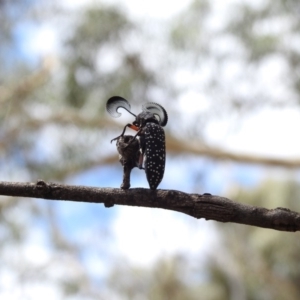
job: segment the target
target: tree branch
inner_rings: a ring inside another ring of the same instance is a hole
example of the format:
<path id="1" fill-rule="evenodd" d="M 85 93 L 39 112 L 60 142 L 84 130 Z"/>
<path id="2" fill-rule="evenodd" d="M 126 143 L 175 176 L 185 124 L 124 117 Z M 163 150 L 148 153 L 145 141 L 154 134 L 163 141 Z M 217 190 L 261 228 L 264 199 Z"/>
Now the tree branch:
<path id="1" fill-rule="evenodd" d="M 11 103 L 12 99 L 13 100 L 19 99 L 17 100 L 23 99 L 30 95 L 34 90 L 43 85 L 50 76 L 50 74 L 54 67 L 56 63 L 54 57 L 46 57 L 43 61 L 41 69 L 37 71 L 25 78 L 20 82 L 16 85 L 11 87 L 6 87 L 0 86 L 0 104 L 2 105 L 5 103 Z"/>
<path id="2" fill-rule="evenodd" d="M 154 208 L 161 208 L 181 212 L 198 219 L 203 218 L 207 220 L 213 220 L 221 222 L 230 222 L 284 231 L 296 231 L 300 230 L 300 214 L 285 208 L 268 209 L 239 203 L 226 198 L 207 194 L 189 194 L 174 190 L 157 190 L 153 191 L 149 189 L 140 188 L 125 190 L 114 188 L 100 188 L 81 186 L 75 186 L 52 183 L 47 183 L 41 180 L 36 183 L 0 182 L 0 195 L 21 197 L 40 198 L 51 200 L 63 200 L 92 203 L 104 203 L 105 207 L 110 207 L 115 204 L 120 205 L 136 206 Z"/>
<path id="3" fill-rule="evenodd" d="M 208 145 L 204 142 L 200 140 L 190 140 L 178 139 L 170 133 L 166 131 L 166 145 L 167 151 L 176 154 L 187 153 L 206 157 L 217 160 L 227 160 L 241 163 L 254 164 L 276 167 L 281 167 L 289 169 L 295 169 L 300 168 L 300 158 L 297 157 L 293 158 L 270 157 L 258 155 L 254 155 L 250 153 L 246 154 L 239 153 L 229 150 L 221 149 L 215 146 Z M 50 123 L 61 124 L 74 124 L 81 128 L 86 127 L 97 127 L 98 129 L 103 128 L 118 128 L 118 130 L 124 128 L 118 123 L 108 118 L 90 117 L 86 116 L 75 111 L 70 111 L 70 107 L 60 112 L 44 118 L 42 119 L 35 119 L 31 118 L 25 121 L 23 120 L 22 126 L 26 128 L 40 128 Z M 18 122 L 11 131 L 19 132 L 20 125 Z M 118 161 L 118 155 L 116 154 L 108 161 Z M 8 143 L 1 141 L 0 146 L 3 147 Z"/>
<path id="4" fill-rule="evenodd" d="M 226 160 L 238 162 L 243 163 L 264 165 L 274 167 L 281 167 L 285 168 L 292 169 L 300 168 L 300 158 L 289 159 L 291 158 L 282 158 L 278 157 L 270 158 L 266 156 L 255 155 L 249 154 L 244 154 L 238 153 L 228 150 L 224 150 L 217 147 L 209 146 L 200 141 L 184 141 L 183 139 L 179 140 L 172 136 L 167 136 L 166 143 L 166 147 L 168 151 L 181 154 L 185 152 L 191 154 L 199 155 L 208 157 L 213 159 L 220 160 Z"/>

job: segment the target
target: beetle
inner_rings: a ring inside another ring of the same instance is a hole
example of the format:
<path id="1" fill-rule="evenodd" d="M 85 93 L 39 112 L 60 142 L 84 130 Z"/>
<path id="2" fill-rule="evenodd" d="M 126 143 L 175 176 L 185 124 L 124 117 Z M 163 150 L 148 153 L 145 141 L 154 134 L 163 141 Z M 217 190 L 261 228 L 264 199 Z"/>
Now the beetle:
<path id="1" fill-rule="evenodd" d="M 145 170 L 146 176 L 151 190 L 155 190 L 160 183 L 163 177 L 165 168 L 165 158 L 166 154 L 165 145 L 165 135 L 163 127 L 168 123 L 168 116 L 166 111 L 160 104 L 149 102 L 142 105 L 142 111 L 140 114 L 136 115 L 131 112 L 131 106 L 127 100 L 119 96 L 114 96 L 109 98 L 106 105 L 106 109 L 112 117 L 120 117 L 121 115 L 118 111 L 119 108 L 123 108 L 136 118 L 133 123 L 125 125 L 121 135 L 111 140 L 111 142 L 118 139 L 124 135 L 127 127 L 128 127 L 138 132 L 136 134 L 127 146 L 128 147 L 137 137 L 139 141 L 139 156 L 138 167 Z"/>
<path id="2" fill-rule="evenodd" d="M 130 185 L 130 176 L 131 172 L 134 167 L 138 167 L 139 159 L 139 141 L 136 139 L 134 139 L 134 136 L 128 135 L 124 135 L 117 138 L 117 144 L 116 142 L 117 149 L 119 153 L 119 160 L 121 164 L 123 167 L 123 181 L 121 185 L 121 189 L 129 189 Z"/>

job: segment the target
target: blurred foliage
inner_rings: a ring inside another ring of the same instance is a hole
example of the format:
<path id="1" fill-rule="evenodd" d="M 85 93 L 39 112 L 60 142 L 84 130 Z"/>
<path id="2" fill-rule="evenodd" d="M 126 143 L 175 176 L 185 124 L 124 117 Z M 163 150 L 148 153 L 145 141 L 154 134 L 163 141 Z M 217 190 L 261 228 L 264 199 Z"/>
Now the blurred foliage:
<path id="1" fill-rule="evenodd" d="M 203 291 L 197 280 L 194 277 L 191 266 L 184 257 L 176 256 L 169 258 L 161 259 L 152 267 L 148 269 L 137 268 L 124 264 L 113 269 L 108 281 L 109 288 L 124 299 L 157 299 L 155 300 L 172 299 L 178 300 L 185 299 L 189 300 L 196 299 L 209 299 L 209 293 L 205 293 L 205 297 L 200 296 Z"/>
<path id="2" fill-rule="evenodd" d="M 12 41 L 21 24 L 28 25 L 31 15 L 33 24 L 53 24 L 66 30 L 60 32 L 61 46 L 59 64 L 49 57 L 44 60 L 41 69 L 32 74 L 31 67 L 24 56 L 11 53 L 11 57 L 23 57 L 23 65 L 11 62 L 10 67 L 14 72 L 0 88 L 0 102 L 3 108 L 0 117 L 3 121 L 1 151 L 5 164 L 19 162 L 18 166 L 27 177 L 62 180 L 70 175 L 103 163 L 110 155 L 105 139 L 106 135 L 115 128 L 111 119 L 107 120 L 104 111 L 106 99 L 113 95 L 122 95 L 133 103 L 133 111 L 138 110 L 134 105 L 147 101 L 157 101 L 166 107 L 171 118 L 166 131 L 178 138 L 178 122 L 182 123 L 180 136 L 196 139 L 200 146 L 206 145 L 206 128 L 214 121 L 223 118 L 235 124 L 244 116 L 241 112 L 250 114 L 263 106 L 284 106 L 297 104 L 299 91 L 298 56 L 298 48 L 294 47 L 293 41 L 297 40 L 299 20 L 291 9 L 280 1 L 269 10 L 265 3 L 257 7 L 247 4 L 228 4 L 223 10 L 229 14 L 219 15 L 218 4 L 195 0 L 183 12 L 171 19 L 158 24 L 154 22 L 147 24 L 131 20 L 122 8 L 105 6 L 91 7 L 78 11 L 72 15 L 49 5 L 45 7 L 54 11 L 45 13 L 35 1 L 26 6 L 5 2 L 3 12 L 10 29 L 6 32 Z M 193 93 L 206 108 L 193 111 L 193 117 L 187 119 L 177 106 L 177 101 L 186 93 Z M 270 72 L 270 81 L 261 83 L 270 65 L 278 66 L 282 65 L 280 73 Z M 16 23 L 7 11 L 11 10 L 22 17 Z M 274 91 L 280 83 L 280 92 Z M 0 59 L 4 59 L 9 55 L 5 53 Z M 39 16 L 38 9 L 43 17 Z"/>
<path id="3" fill-rule="evenodd" d="M 225 224 L 217 226 L 222 234 L 222 237 L 207 256 L 204 265 L 199 258 L 183 256 L 165 257 L 149 268 L 139 268 L 123 263 L 119 264 L 113 269 L 108 281 L 108 287 L 123 299 L 205 299 L 209 300 L 228 299 L 240 300 L 245 299 L 254 300 L 258 299 L 277 300 L 284 299 L 295 300 L 299 298 L 300 290 L 299 284 L 300 276 L 300 250 L 299 233 L 288 233 L 236 224 Z M 240 189 L 234 192 L 234 198 L 247 204 L 258 205 L 265 203 L 267 207 L 283 206 L 299 211 L 300 183 L 293 181 L 266 180 L 256 189 Z M 227 196 L 233 198 L 233 194 Z"/>
<path id="4" fill-rule="evenodd" d="M 227 116 L 235 110 L 248 114 L 263 106 L 275 106 L 298 105 L 300 92 L 298 84 L 299 80 L 299 48 L 295 46 L 300 37 L 299 33 L 300 21 L 294 5 L 291 1 L 266 1 L 259 4 L 243 3 L 229 3 L 221 10 L 218 3 L 199 0 L 195 0 L 190 7 L 174 20 L 173 29 L 170 36 L 172 44 L 182 57 L 182 61 L 201 75 L 195 84 L 201 82 L 201 91 L 215 103 L 209 117 L 215 114 Z M 270 80 L 261 85 L 261 72 L 267 72 L 270 60 L 275 66 L 279 64 L 282 68 L 279 74 L 269 72 Z M 274 89 L 278 82 L 283 92 L 274 93 Z M 189 87 L 195 88 L 192 79 Z M 251 90 L 251 94 L 244 91 Z"/>
<path id="5" fill-rule="evenodd" d="M 221 227 L 224 232 L 224 243 L 230 252 L 231 259 L 234 259 L 238 266 L 240 274 L 246 291 L 247 299 L 295 299 L 299 298 L 300 291 L 299 287 L 300 271 L 300 244 L 297 238 L 300 233 L 290 233 L 268 230 L 263 230 L 255 227 L 247 226 L 230 225 Z M 263 205 L 268 208 L 283 207 L 287 207 L 296 211 L 300 211 L 299 196 L 300 198 L 300 186 L 299 182 L 292 180 L 284 180 L 280 181 L 276 180 L 268 180 L 262 183 L 255 190 L 251 189 L 240 189 L 234 193 L 234 198 L 246 203 L 259 206 Z"/>
<path id="6" fill-rule="evenodd" d="M 299 4 L 294 1 L 265 1 L 260 4 L 229 2 L 221 15 L 217 1 L 194 0 L 185 11 L 166 21 L 149 23 L 133 20 L 119 7 L 98 6 L 69 12 L 46 1 L 5 1 L 0 1 L 0 63 L 0 101 L 1 105 L 0 158 L 2 180 L 68 180 L 69 176 L 102 164 L 108 156 L 108 137 L 117 126 L 104 115 L 105 100 L 113 95 L 121 95 L 133 102 L 133 109 L 142 102 L 151 101 L 162 103 L 173 117 L 167 129 L 167 134 L 178 136 L 178 125 L 181 121 L 180 137 L 204 137 L 205 126 L 212 120 L 221 117 L 240 120 L 240 112 L 250 114 L 264 106 L 294 106 L 298 108 L 300 91 L 299 62 L 299 37 L 300 21 L 297 11 Z M 75 243 L 65 234 L 51 205 L 34 201 L 1 197 L 0 208 L 0 250 L 3 267 L 0 277 L 15 273 L 12 286 L 22 286 L 45 283 L 65 299 L 140 299 L 299 299 L 299 243 L 293 234 L 229 224 L 221 226 L 222 240 L 211 252 L 204 267 L 195 258 L 173 257 L 162 259 L 148 269 L 116 264 L 107 278 L 96 279 L 85 269 L 83 254 L 87 248 L 97 248 L 101 242 L 96 242 L 94 237 L 87 243 Z M 269 207 L 282 206 L 299 211 L 299 183 L 292 181 L 270 181 L 250 190 L 241 189 L 228 196 L 250 204 Z M 54 23 L 60 30 L 61 48 L 58 59 L 42 58 L 39 66 L 30 63 L 20 49 L 21 29 Z M 194 117 L 187 120 L 178 109 L 177 100 L 191 90 L 198 100 L 208 104 L 206 110 L 195 113 Z M 40 262 L 27 253 L 30 241 L 39 241 L 40 235 L 45 237 L 44 241 L 51 249 Z M 268 70 L 273 65 L 282 67 L 278 73 Z M 266 71 L 270 80 L 262 83 Z M 279 84 L 283 93 L 276 89 Z"/>

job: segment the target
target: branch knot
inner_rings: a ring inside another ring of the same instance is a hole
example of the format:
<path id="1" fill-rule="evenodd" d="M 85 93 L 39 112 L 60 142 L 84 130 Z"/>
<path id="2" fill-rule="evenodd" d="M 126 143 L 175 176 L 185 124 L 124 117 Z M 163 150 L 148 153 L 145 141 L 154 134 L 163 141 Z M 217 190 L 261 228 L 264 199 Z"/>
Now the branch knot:
<path id="1" fill-rule="evenodd" d="M 51 188 L 44 180 L 40 179 L 36 182 L 36 187 L 35 187 L 37 191 L 38 194 L 46 198 L 47 194 L 48 196 L 51 190 Z"/>

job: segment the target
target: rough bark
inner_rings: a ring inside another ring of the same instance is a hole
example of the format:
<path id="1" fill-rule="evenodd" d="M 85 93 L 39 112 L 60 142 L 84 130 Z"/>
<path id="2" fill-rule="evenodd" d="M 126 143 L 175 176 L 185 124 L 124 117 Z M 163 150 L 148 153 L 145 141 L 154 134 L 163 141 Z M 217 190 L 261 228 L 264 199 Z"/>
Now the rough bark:
<path id="1" fill-rule="evenodd" d="M 114 188 L 99 188 L 83 186 L 76 186 L 53 183 L 47 183 L 39 179 L 36 183 L 0 182 L 0 195 L 19 197 L 42 198 L 48 200 L 62 200 L 92 203 L 103 203 L 106 207 L 110 207 L 114 205 L 124 205 L 166 209 L 184 213 L 198 219 L 203 218 L 207 220 L 214 220 L 220 222 L 229 222 L 255 226 L 283 231 L 289 231 L 294 232 L 300 230 L 300 214 L 285 208 L 278 207 L 274 209 L 268 209 L 239 203 L 223 197 L 207 194 L 188 194 L 180 191 L 172 190 L 154 190 L 139 188 L 125 190 Z"/>

